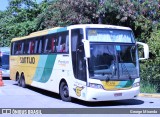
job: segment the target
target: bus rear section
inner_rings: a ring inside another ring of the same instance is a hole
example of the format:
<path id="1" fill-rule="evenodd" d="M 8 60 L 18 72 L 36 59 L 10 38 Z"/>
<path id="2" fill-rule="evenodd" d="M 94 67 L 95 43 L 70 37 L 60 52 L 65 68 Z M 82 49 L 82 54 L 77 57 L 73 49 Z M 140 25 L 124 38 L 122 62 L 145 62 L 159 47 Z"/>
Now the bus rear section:
<path id="1" fill-rule="evenodd" d="M 9 63 L 10 49 L 9 47 L 0 47 L 0 69 L 2 72 L 2 76 L 3 78 L 10 77 Z"/>

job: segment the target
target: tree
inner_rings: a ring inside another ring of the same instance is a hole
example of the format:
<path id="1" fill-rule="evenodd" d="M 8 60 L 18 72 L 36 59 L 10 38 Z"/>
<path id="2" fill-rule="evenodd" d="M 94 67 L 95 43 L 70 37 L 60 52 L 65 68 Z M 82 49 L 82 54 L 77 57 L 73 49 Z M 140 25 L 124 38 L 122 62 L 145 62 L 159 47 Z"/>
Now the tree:
<path id="1" fill-rule="evenodd" d="M 26 35 L 30 34 L 32 32 L 37 31 L 37 19 L 36 19 L 39 14 L 47 7 L 46 2 L 47 4 L 48 0 L 43 1 L 40 5 L 35 2 L 35 0 L 9 0 L 9 6 L 6 11 L 0 12 L 0 36 L 3 44 L 0 46 L 9 46 L 10 42 L 10 41 L 12 38 Z M 44 7 L 41 7 L 42 6 Z"/>
<path id="2" fill-rule="evenodd" d="M 95 19 L 99 18 L 96 16 L 97 4 L 99 2 L 95 2 L 94 0 L 59 0 L 55 0 L 47 9 L 46 11 L 41 14 L 40 14 L 38 18 L 39 18 L 40 29 L 52 27 L 59 26 L 65 26 L 75 24 L 92 23 L 97 23 L 97 20 Z"/>

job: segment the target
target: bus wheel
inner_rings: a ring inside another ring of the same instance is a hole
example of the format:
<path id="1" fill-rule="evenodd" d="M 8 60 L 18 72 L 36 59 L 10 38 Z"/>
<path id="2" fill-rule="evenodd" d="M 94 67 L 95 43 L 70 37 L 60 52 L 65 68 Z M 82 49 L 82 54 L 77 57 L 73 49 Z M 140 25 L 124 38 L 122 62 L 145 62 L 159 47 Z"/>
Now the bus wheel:
<path id="1" fill-rule="evenodd" d="M 26 87 L 25 78 L 23 74 L 22 74 L 20 79 L 20 83 L 23 88 L 25 88 Z"/>
<path id="2" fill-rule="evenodd" d="M 63 82 L 60 84 L 60 96 L 63 101 L 67 101 L 67 102 L 71 101 L 71 97 L 69 95 L 69 91 L 67 83 Z"/>
<path id="3" fill-rule="evenodd" d="M 20 86 L 21 86 L 19 75 L 16 75 L 16 81 L 19 87 Z"/>

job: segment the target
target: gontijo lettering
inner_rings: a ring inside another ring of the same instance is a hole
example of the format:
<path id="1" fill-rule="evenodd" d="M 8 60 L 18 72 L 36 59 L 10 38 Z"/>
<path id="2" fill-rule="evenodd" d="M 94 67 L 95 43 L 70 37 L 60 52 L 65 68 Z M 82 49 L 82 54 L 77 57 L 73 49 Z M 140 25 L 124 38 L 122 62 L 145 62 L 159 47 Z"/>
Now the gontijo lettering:
<path id="1" fill-rule="evenodd" d="M 20 57 L 20 63 L 35 64 L 35 57 Z"/>

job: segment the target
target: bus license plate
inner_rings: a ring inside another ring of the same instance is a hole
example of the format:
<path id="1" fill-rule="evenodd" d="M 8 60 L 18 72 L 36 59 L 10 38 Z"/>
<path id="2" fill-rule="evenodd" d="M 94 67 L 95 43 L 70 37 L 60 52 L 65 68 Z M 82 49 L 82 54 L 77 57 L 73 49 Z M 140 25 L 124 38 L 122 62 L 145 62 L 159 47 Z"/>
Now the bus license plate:
<path id="1" fill-rule="evenodd" d="M 122 93 L 115 93 L 114 95 L 115 97 L 122 96 Z"/>

